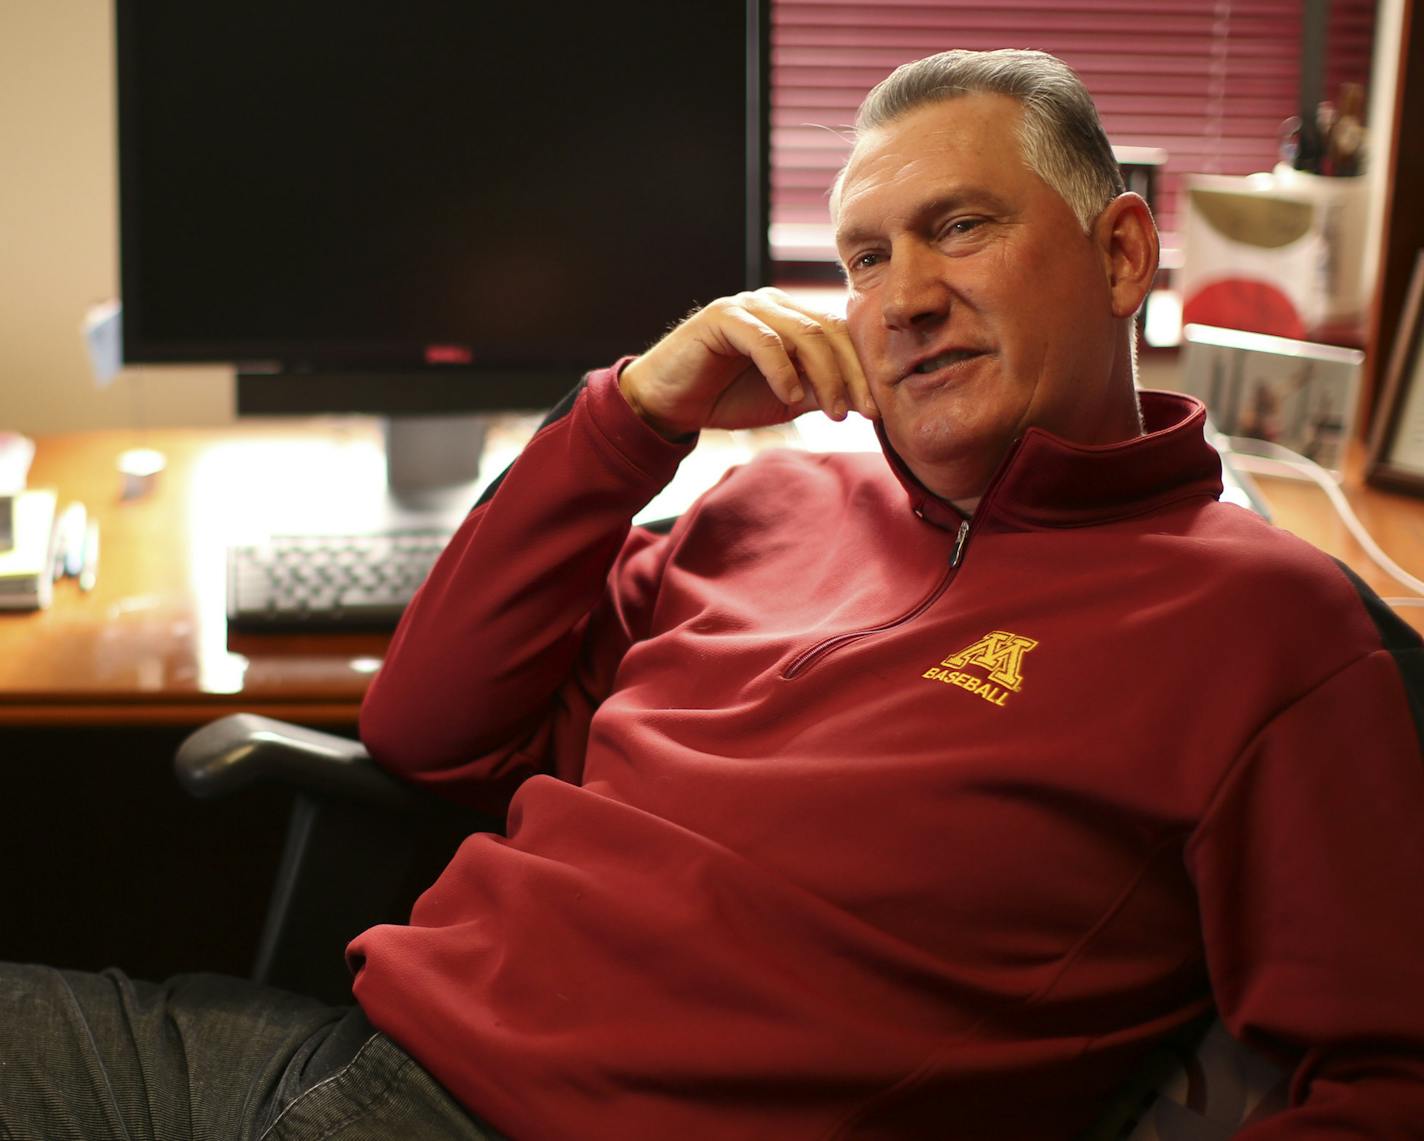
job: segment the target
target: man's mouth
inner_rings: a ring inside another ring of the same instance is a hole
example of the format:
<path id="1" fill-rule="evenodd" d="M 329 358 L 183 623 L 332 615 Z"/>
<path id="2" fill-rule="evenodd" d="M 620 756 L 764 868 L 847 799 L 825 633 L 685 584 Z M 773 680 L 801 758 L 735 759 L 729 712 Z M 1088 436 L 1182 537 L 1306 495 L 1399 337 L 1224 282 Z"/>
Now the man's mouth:
<path id="1" fill-rule="evenodd" d="M 956 349 L 948 351 L 927 359 L 914 366 L 907 375 L 925 375 L 978 356 L 982 355 L 981 351 L 966 349 Z"/>

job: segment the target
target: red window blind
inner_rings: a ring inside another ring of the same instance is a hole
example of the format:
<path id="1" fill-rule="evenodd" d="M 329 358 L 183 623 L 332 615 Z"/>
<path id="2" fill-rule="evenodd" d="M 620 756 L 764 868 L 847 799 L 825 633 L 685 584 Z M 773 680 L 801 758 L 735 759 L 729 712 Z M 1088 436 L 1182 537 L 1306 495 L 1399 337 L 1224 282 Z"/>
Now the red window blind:
<path id="1" fill-rule="evenodd" d="M 1302 0 L 1008 0 L 988 6 L 980 0 L 896 0 L 888 4 L 858 0 L 772 0 L 772 235 L 779 259 L 828 256 L 827 189 L 849 150 L 845 134 L 865 93 L 899 63 L 948 48 L 1032 47 L 1054 53 L 1075 69 L 1092 94 L 1114 145 L 1162 148 L 1167 154 L 1156 191 L 1156 212 L 1168 246 L 1175 244 L 1177 197 L 1184 173 L 1242 174 L 1271 169 L 1277 160 L 1282 122 L 1299 110 Z M 1332 99 L 1343 81 L 1367 82 L 1372 46 L 1376 0 L 1332 0 L 1328 35 L 1324 98 Z"/>

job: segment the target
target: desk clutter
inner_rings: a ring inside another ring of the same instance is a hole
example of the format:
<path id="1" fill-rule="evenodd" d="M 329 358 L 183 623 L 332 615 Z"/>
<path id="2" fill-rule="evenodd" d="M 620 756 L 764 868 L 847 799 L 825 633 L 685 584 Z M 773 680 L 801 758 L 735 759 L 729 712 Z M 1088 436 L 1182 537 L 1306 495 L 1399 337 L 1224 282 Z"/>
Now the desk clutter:
<path id="1" fill-rule="evenodd" d="M 33 489 L 0 496 L 0 515 L 6 520 L 0 531 L 5 540 L 0 545 L 0 610 L 32 610 L 48 607 L 52 596 L 52 547 L 57 497 L 53 490 Z"/>
<path id="2" fill-rule="evenodd" d="M 0 431 L 0 610 L 27 611 L 47 608 L 52 601 L 54 581 L 62 577 L 76 578 L 82 590 L 91 590 L 96 580 L 98 553 L 98 528 L 81 503 L 72 502 L 59 512 L 57 492 L 47 488 L 28 488 L 26 484 L 35 444 L 18 433 Z"/>
<path id="3" fill-rule="evenodd" d="M 80 503 L 70 503 L 59 512 L 56 491 L 42 488 L 23 490 L 0 498 L 0 610 L 32 610 L 48 608 L 53 598 L 53 582 L 65 577 L 77 579 L 82 591 L 90 591 L 96 583 L 98 560 L 98 527 Z"/>
<path id="4" fill-rule="evenodd" d="M 0 432 L 0 610 L 32 610 L 49 605 L 51 584 L 50 567 L 51 536 L 55 514 L 56 498 L 54 492 L 25 490 L 28 473 L 35 449 L 32 440 L 15 432 Z"/>

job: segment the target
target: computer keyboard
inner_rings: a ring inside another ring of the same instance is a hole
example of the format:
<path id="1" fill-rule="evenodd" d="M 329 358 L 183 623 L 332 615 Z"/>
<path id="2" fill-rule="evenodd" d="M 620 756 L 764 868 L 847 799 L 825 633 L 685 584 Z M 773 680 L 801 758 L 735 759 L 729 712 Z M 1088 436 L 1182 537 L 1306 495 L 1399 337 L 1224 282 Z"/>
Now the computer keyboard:
<path id="1" fill-rule="evenodd" d="M 451 535 L 447 530 L 413 530 L 378 534 L 277 536 L 259 544 L 233 546 L 228 549 L 227 584 L 227 612 L 229 629 L 247 632 L 392 631 L 401 614 Z"/>

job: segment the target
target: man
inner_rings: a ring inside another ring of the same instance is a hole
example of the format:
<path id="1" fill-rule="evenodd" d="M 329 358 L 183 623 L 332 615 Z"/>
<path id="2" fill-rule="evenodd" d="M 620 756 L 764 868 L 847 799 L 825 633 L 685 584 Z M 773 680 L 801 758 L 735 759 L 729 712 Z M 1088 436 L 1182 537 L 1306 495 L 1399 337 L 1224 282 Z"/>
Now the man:
<path id="1" fill-rule="evenodd" d="M 1424 1123 L 1424 955 L 1420 955 L 1424 768 L 1401 673 L 1349 577 L 1329 560 L 1218 499 L 1220 472 L 1194 401 L 1133 392 L 1132 321 L 1157 268 L 1157 237 L 1144 202 L 1125 192 L 1087 96 L 1057 61 L 1031 54 L 951 54 L 905 68 L 869 97 L 833 206 L 850 295 L 845 326 L 767 290 L 710 304 L 637 360 L 599 375 L 543 430 L 457 539 L 408 615 L 363 711 L 363 736 L 391 769 L 480 805 L 521 785 L 507 840 L 472 839 L 405 927 L 369 931 L 353 944 L 357 996 L 370 1017 L 497 1127 L 536 1135 L 1069 1137 L 1089 1123 L 1146 1045 L 1216 1003 L 1231 1030 L 1297 1068 L 1295 1106 L 1258 1136 L 1404 1135 Z M 727 478 L 661 540 L 626 523 L 667 478 L 699 428 L 779 421 L 810 407 L 878 415 L 890 459 L 772 455 Z"/>
<path id="2" fill-rule="evenodd" d="M 363 711 L 363 737 L 390 769 L 475 806 L 510 806 L 508 837 L 471 836 L 404 926 L 369 930 L 349 948 L 361 1014 L 276 1015 L 273 999 L 229 1003 L 283 1042 L 242 1118 L 284 1136 L 380 1136 L 371 1114 L 393 1135 L 554 1138 L 1071 1137 L 1088 1125 L 1149 1045 L 1216 1005 L 1234 1033 L 1296 1067 L 1292 1107 L 1242 1137 L 1415 1136 L 1424 1117 L 1423 768 L 1411 704 L 1420 646 L 1330 561 L 1217 499 L 1220 471 L 1193 401 L 1133 392 L 1131 320 L 1156 269 L 1157 241 L 1145 204 L 1123 190 L 1087 95 L 1058 62 L 1035 53 L 950 53 L 901 69 L 869 98 L 833 205 L 850 295 L 844 324 L 769 289 L 709 304 L 638 359 L 589 375 L 460 530 L 407 614 Z M 774 423 L 813 407 L 879 418 L 886 457 L 767 455 L 731 475 L 661 538 L 629 526 L 706 427 Z M 167 1009 L 149 990 L 129 1007 Z"/>

